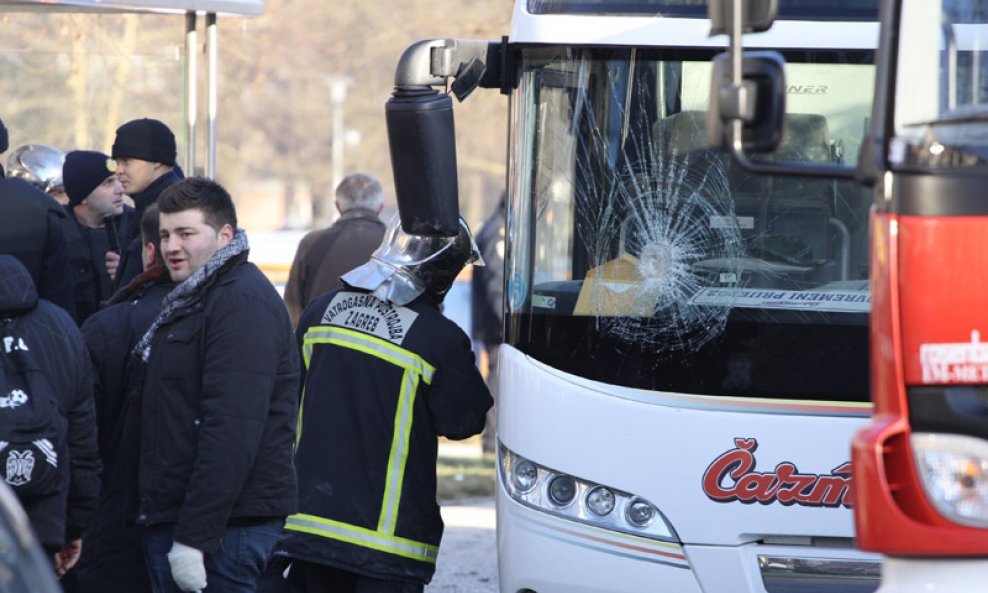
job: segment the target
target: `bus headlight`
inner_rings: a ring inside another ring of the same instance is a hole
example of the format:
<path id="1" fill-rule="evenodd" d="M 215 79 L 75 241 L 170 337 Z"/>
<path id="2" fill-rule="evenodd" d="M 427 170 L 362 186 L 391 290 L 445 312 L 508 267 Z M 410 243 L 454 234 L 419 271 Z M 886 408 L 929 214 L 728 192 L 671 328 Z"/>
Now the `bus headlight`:
<path id="1" fill-rule="evenodd" d="M 659 540 L 678 542 L 677 536 L 658 508 L 640 496 L 550 469 L 517 455 L 501 445 L 499 449 L 499 466 L 501 482 L 512 499 L 526 506 L 567 519 L 601 528 Z"/>
<path id="2" fill-rule="evenodd" d="M 640 527 L 644 527 L 650 524 L 654 519 L 657 513 L 657 509 L 648 502 L 642 499 L 636 499 L 631 501 L 627 508 L 627 519 L 633 524 Z"/>
<path id="3" fill-rule="evenodd" d="M 555 477 L 549 482 L 548 493 L 550 500 L 559 506 L 566 506 L 572 502 L 576 494 L 576 484 L 572 477 L 562 475 Z"/>
<path id="4" fill-rule="evenodd" d="M 523 459 L 513 465 L 510 478 L 514 487 L 521 492 L 530 492 L 536 483 L 538 475 L 538 470 L 535 464 Z"/>
<path id="5" fill-rule="evenodd" d="M 614 493 L 608 488 L 601 486 L 597 486 L 589 491 L 586 497 L 586 502 L 588 509 L 596 515 L 602 517 L 607 515 L 614 510 L 616 499 Z"/>
<path id="6" fill-rule="evenodd" d="M 960 524 L 982 528 L 988 527 L 988 442 L 971 436 L 948 434 L 916 433 L 911 438 L 916 464 L 927 496 L 939 513 L 948 519 Z"/>

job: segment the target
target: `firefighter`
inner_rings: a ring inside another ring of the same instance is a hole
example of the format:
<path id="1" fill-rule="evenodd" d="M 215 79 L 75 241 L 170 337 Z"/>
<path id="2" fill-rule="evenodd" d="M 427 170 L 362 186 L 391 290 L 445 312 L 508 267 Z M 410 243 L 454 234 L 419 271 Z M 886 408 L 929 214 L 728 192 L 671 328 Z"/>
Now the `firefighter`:
<path id="1" fill-rule="evenodd" d="M 396 216 L 369 262 L 343 275 L 343 287 L 320 296 L 304 311 L 296 334 L 303 357 L 301 414 L 296 456 L 300 490 L 300 513 L 288 517 L 278 554 L 292 559 L 289 577 L 292 592 L 422 592 L 434 573 L 443 526 L 436 498 L 437 436 L 461 440 L 483 431 L 485 414 L 494 402 L 475 363 L 469 337 L 440 311 L 440 305 L 462 268 L 480 258 L 467 225 L 461 218 L 459 232 L 454 238 L 406 234 Z"/>

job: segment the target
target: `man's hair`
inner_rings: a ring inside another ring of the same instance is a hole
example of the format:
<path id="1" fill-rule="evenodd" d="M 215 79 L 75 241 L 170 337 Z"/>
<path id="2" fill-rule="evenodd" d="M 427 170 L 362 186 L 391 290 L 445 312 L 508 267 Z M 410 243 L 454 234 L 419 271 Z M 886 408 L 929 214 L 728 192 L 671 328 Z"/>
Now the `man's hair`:
<path id="1" fill-rule="evenodd" d="M 140 221 L 140 228 L 143 244 L 152 243 L 155 247 L 156 253 L 159 260 L 162 260 L 161 251 L 161 239 L 159 233 L 160 222 L 159 209 L 156 203 L 151 203 L 145 210 Z"/>
<path id="2" fill-rule="evenodd" d="M 237 230 L 237 220 L 235 206 L 229 193 L 219 184 L 209 178 L 201 177 L 190 177 L 182 180 L 170 186 L 161 193 L 157 202 L 161 214 L 172 214 L 192 209 L 202 210 L 204 222 L 215 230 L 219 230 L 226 224 L 230 224 L 233 229 Z"/>
<path id="3" fill-rule="evenodd" d="M 376 178 L 363 173 L 355 173 L 345 177 L 337 187 L 335 191 L 336 199 L 341 211 L 346 211 L 356 207 L 376 211 L 382 207 L 384 198 L 382 186 Z"/>

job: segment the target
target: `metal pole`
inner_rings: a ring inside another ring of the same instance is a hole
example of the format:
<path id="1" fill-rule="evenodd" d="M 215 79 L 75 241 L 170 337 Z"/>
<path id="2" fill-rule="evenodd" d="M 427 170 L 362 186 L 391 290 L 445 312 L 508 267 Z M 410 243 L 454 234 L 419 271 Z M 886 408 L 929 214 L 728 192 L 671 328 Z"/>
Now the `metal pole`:
<path id="1" fill-rule="evenodd" d="M 335 206 L 335 191 L 342 180 L 344 168 L 344 117 L 343 108 L 345 103 L 347 87 L 349 82 L 345 76 L 336 76 L 331 79 L 332 133 L 333 134 L 331 147 L 332 153 L 332 186 L 330 192 Z M 334 206 L 328 214 L 331 221 L 336 220 L 339 214 Z"/>
<path id="2" fill-rule="evenodd" d="M 197 92 L 197 14 L 193 11 L 187 11 L 186 16 L 185 55 L 185 69 L 186 73 L 185 88 L 185 103 L 184 112 L 186 132 L 186 144 L 185 171 L 187 175 L 195 175 L 196 151 Z"/>
<path id="3" fill-rule="evenodd" d="M 207 137 L 206 176 L 215 179 L 216 173 L 217 127 L 218 72 L 218 31 L 216 13 L 208 13 L 205 20 L 207 41 L 206 49 L 207 55 L 207 92 L 208 96 L 207 119 Z"/>
<path id="4" fill-rule="evenodd" d="M 344 150 L 343 137 L 343 128 L 344 124 L 343 113 L 343 107 L 345 100 L 346 87 L 344 82 L 337 80 L 333 82 L 331 97 L 332 111 L 332 128 L 333 132 L 332 145 L 332 168 L 333 186 L 334 190 L 342 178 Z"/>

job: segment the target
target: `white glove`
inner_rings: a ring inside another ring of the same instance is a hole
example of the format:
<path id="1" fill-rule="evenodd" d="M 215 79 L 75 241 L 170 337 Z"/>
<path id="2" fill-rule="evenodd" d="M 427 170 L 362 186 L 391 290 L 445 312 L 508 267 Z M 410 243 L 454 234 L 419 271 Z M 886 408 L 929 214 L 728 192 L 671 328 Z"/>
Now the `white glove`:
<path id="1" fill-rule="evenodd" d="M 197 592 L 205 589 L 207 585 L 203 554 L 200 550 L 182 544 L 175 541 L 167 556 L 174 581 L 183 592 Z"/>

